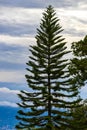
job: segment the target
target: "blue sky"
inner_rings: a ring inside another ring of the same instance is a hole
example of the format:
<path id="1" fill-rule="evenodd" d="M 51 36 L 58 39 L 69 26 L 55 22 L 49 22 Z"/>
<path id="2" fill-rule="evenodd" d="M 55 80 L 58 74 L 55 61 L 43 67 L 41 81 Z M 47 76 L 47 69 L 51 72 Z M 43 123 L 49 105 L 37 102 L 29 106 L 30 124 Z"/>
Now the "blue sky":
<path id="1" fill-rule="evenodd" d="M 77 41 L 83 39 L 84 37 L 87 33 L 87 0 L 81 1 L 83 0 L 31 0 L 0 0 L 0 106 L 9 106 L 16 107 L 16 102 L 20 101 L 19 100 L 17 96 L 17 93 L 22 89 L 26 89 L 27 91 L 27 85 L 24 74 L 25 75 L 27 73 L 25 69 L 26 67 L 26 63 L 28 60 L 28 56 L 29 54 L 28 49 L 29 45 L 34 44 L 35 44 L 35 38 L 34 38 L 36 34 L 36 28 L 39 27 L 40 20 L 42 16 L 42 13 L 46 7 L 50 4 L 53 5 L 56 11 L 57 15 L 60 20 L 60 25 L 64 28 L 63 35 L 66 39 L 68 48 L 70 48 L 70 46 L 73 41 Z M 83 98 L 87 98 L 86 96 L 87 94 L 87 87 L 83 87 L 81 91 L 81 94 Z"/>

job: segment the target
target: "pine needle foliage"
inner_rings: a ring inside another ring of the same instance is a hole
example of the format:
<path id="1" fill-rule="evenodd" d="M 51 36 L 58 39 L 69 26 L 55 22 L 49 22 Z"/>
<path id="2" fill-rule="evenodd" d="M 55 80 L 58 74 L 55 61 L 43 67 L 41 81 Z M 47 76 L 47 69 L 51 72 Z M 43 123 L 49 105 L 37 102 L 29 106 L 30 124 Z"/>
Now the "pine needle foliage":
<path id="1" fill-rule="evenodd" d="M 74 98 L 74 97 L 78 96 L 78 87 L 74 85 L 73 86 L 73 81 L 70 77 L 70 75 L 67 69 L 68 65 L 68 61 L 65 57 L 65 55 L 69 53 L 69 51 L 67 51 L 66 43 L 63 38 L 60 34 L 63 30 L 59 24 L 59 20 L 56 16 L 56 14 L 52 6 L 51 5 L 47 7 L 47 8 L 43 14 L 43 18 L 41 20 L 40 26 L 37 30 L 36 41 L 36 45 L 34 45 L 30 46 L 29 50 L 32 54 L 29 58 L 29 60 L 27 64 L 28 68 L 27 69 L 28 74 L 26 75 L 26 79 L 29 87 L 32 91 L 31 92 L 27 91 L 21 91 L 21 94 L 18 94 L 19 98 L 21 99 L 21 103 L 17 103 L 20 107 L 20 111 L 19 109 L 18 114 L 16 117 L 20 121 L 16 128 L 21 129 L 28 128 L 28 130 L 38 129 L 49 130 L 60 130 L 60 128 L 63 128 L 70 127 L 69 122 L 71 115 L 70 111 L 66 111 L 76 106 L 76 104 L 81 100 L 78 98 Z M 75 99 L 74 100 L 70 100 L 73 98 Z"/>

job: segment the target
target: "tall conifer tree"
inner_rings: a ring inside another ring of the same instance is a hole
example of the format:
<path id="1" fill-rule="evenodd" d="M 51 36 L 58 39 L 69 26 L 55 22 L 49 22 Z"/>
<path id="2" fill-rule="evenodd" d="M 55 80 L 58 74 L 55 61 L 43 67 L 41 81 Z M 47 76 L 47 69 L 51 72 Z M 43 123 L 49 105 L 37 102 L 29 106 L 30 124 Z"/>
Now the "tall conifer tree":
<path id="1" fill-rule="evenodd" d="M 72 108 L 76 106 L 76 105 L 80 100 L 78 97 L 78 87 L 73 84 L 73 79 L 71 79 L 69 73 L 67 69 L 68 65 L 68 61 L 65 57 L 65 55 L 69 53 L 66 49 L 68 48 L 65 45 L 66 43 L 60 34 L 63 30 L 59 24 L 59 19 L 55 16 L 56 14 L 52 6 L 49 6 L 43 14 L 43 18 L 41 20 L 40 27 L 37 31 L 36 40 L 37 41 L 36 45 L 34 45 L 30 46 L 30 49 L 29 49 L 32 54 L 29 58 L 28 64 L 27 62 L 28 67 L 27 69 L 28 73 L 26 76 L 27 82 L 30 89 L 31 87 L 31 92 L 27 91 L 21 91 L 21 94 L 19 94 L 19 98 L 21 99 L 21 103 L 17 104 L 21 107 L 16 118 L 20 121 L 16 128 L 24 129 L 25 128 L 31 129 L 35 128 L 43 130 L 52 130 L 61 128 L 64 130 L 64 128 L 69 127 L 73 127 L 69 125 L 69 122 L 71 115 L 70 111 L 66 111 L 70 108 Z"/>

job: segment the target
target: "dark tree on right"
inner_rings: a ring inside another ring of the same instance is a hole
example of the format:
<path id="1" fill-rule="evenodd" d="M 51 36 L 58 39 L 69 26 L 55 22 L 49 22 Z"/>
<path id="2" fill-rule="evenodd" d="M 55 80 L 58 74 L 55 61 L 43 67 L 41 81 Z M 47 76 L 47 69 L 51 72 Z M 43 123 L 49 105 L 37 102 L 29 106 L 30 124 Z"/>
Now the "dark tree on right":
<path id="1" fill-rule="evenodd" d="M 87 36 L 85 36 L 84 39 L 77 42 L 73 42 L 71 48 L 73 53 L 71 54 L 73 54 L 73 58 L 71 60 L 69 67 L 70 75 L 72 75 L 74 83 L 74 84 L 78 86 L 78 88 L 84 87 L 85 84 L 87 84 Z M 71 109 L 71 110 L 73 114 L 72 122 L 71 122 L 74 128 L 70 130 L 75 130 L 73 129 L 80 130 L 86 130 L 87 126 L 87 100 L 86 102 L 84 101 L 82 106 L 78 108 Z"/>
<path id="2" fill-rule="evenodd" d="M 72 119 L 72 114 L 70 111 L 71 108 L 73 108 L 77 107 L 81 99 L 79 98 L 78 93 L 79 93 L 77 84 L 76 86 L 73 79 L 70 75 L 69 70 L 68 72 L 69 61 L 66 57 L 67 54 L 69 54 L 69 51 L 67 51 L 66 43 L 63 38 L 61 33 L 63 30 L 59 24 L 59 20 L 56 16 L 56 14 L 52 6 L 49 6 L 43 14 L 43 18 L 41 20 L 40 26 L 37 30 L 36 40 L 36 44 L 29 47 L 29 49 L 32 55 L 29 57 L 29 61 L 27 63 L 27 73 L 26 77 L 29 89 L 30 87 L 32 91 L 27 91 L 27 92 L 22 90 L 20 94 L 18 94 L 20 99 L 21 99 L 21 103 L 18 103 L 20 110 L 18 111 L 18 115 L 15 117 L 20 121 L 16 128 L 21 129 L 27 128 L 29 130 L 34 128 L 36 130 L 36 129 L 43 130 L 57 130 L 61 129 L 63 130 L 67 128 L 67 127 L 70 128 L 74 127 L 70 124 L 71 117 Z"/>
<path id="3" fill-rule="evenodd" d="M 71 110 L 73 114 L 73 119 L 71 123 L 72 123 L 73 128 L 69 130 L 87 130 L 87 99 L 83 101 L 83 105 L 80 107 L 72 109 Z"/>
<path id="4" fill-rule="evenodd" d="M 71 47 L 73 54 L 74 57 L 71 59 L 71 62 L 69 67 L 70 73 L 73 77 L 74 79 L 75 77 L 76 83 L 79 87 L 80 87 L 85 85 L 87 81 L 87 37 L 86 35 L 84 39 L 77 42 L 73 42 Z"/>

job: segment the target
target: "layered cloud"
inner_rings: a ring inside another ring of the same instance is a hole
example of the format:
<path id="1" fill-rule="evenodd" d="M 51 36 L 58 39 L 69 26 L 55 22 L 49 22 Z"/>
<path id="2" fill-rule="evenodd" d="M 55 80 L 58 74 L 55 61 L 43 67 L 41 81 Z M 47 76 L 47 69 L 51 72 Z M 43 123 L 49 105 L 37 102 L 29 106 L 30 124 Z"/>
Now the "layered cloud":
<path id="1" fill-rule="evenodd" d="M 29 34 L 34 36 L 36 33 L 36 28 L 38 27 L 40 20 L 42 16 L 43 9 L 29 9 L 21 8 L 3 7 L 1 8 L 0 19 L 1 29 L 4 30 L 3 35 L 0 36 L 1 37 L 0 39 L 4 39 L 2 38 L 4 37 L 11 39 L 12 36 L 7 35 L 5 36 L 4 33 L 9 34 L 11 35 L 12 32 L 12 35 L 18 35 L 20 36 L 21 34 L 21 37 L 15 36 L 17 37 L 13 37 L 13 41 L 15 40 L 21 41 L 25 43 L 26 43 L 28 39 L 30 41 L 32 39 L 33 39 Z M 76 35 L 79 35 L 79 32 L 81 36 L 85 35 L 86 31 L 85 28 L 87 27 L 86 23 L 87 19 L 86 17 L 87 13 L 87 10 L 69 9 L 66 10 L 65 8 L 58 8 L 60 9 L 56 9 L 57 15 L 60 19 L 61 20 L 60 24 L 62 24 L 63 28 L 67 31 L 64 33 L 68 34 L 66 33 L 70 34 L 69 33 L 75 36 Z M 27 37 L 23 37 L 27 35 L 29 36 Z M 5 30 L 6 28 L 7 28 L 7 30 Z M 9 30 L 8 28 L 7 27 L 9 27 Z M 70 31 L 72 30 L 73 32 Z M 76 33 L 77 30 L 77 34 Z M 8 30 L 8 33 L 7 31 Z M 24 41 L 25 39 L 25 42 Z"/>
<path id="2" fill-rule="evenodd" d="M 8 24 L 9 26 L 9 23 L 11 27 L 11 25 L 15 26 L 20 24 L 23 25 L 21 24 L 29 25 L 33 25 L 38 23 L 38 21 L 39 23 L 38 18 L 39 20 L 42 14 L 42 9 L 31 9 L 21 8 L 13 7 L 15 8 L 11 7 L 0 7 L 0 17 L 1 15 L 0 20 L 2 24 Z M 31 17 L 32 15 L 32 19 Z"/>
<path id="3" fill-rule="evenodd" d="M 12 95 L 17 94 L 20 92 L 17 90 L 11 90 L 5 87 L 1 88 L 0 89 L 0 93 L 2 93 L 5 97 L 5 94 L 9 94 L 7 95 L 14 94 Z M 12 99 L 9 97 L 8 97 L 8 98 Z"/>
<path id="4" fill-rule="evenodd" d="M 79 8 L 83 8 L 83 9 L 87 7 L 86 5 L 87 1 L 86 0 L 82 1 L 83 0 L 76 0 L 78 1 L 74 0 L 73 1 L 69 0 L 60 0 L 62 1 L 54 0 L 32 0 L 32 1 L 30 0 L 26 0 L 25 2 L 22 0 L 13 0 L 15 1 L 9 0 L 0 0 L 0 4 L 2 7 L 2 5 L 14 7 L 18 7 L 31 8 L 42 8 L 46 7 L 51 4 L 56 7 L 61 8 L 61 7 L 66 8 L 74 8 L 72 7 Z"/>
<path id="5" fill-rule="evenodd" d="M 87 83 L 85 86 L 81 88 L 80 92 L 82 99 L 87 99 Z"/>
<path id="6" fill-rule="evenodd" d="M 19 36 L 3 35 L 1 33 L 0 38 L 0 42 L 3 43 L 8 44 L 6 45 L 10 45 L 14 46 L 12 45 L 23 46 L 28 47 L 30 43 L 31 44 L 34 44 L 35 42 L 35 38 L 34 37 L 22 36 L 21 37 Z"/>
<path id="7" fill-rule="evenodd" d="M 0 89 L 0 106 L 6 106 L 17 107 L 16 102 L 17 104 L 18 100 L 17 94 L 20 92 L 17 90 L 11 90 L 5 87 L 1 88 Z"/>
<path id="8" fill-rule="evenodd" d="M 0 101 L 0 106 L 5 106 L 14 107 L 18 107 L 16 103 L 5 101 Z"/>
<path id="9" fill-rule="evenodd" d="M 0 43 L 0 70 L 5 69 L 9 68 L 7 69 L 11 70 L 10 69 L 16 70 L 14 69 L 25 69 L 25 66 L 28 59 L 28 55 L 29 51 L 28 52 L 28 47 L 16 45 L 15 43 L 15 45 L 13 44 L 9 45 L 11 44 L 9 43 L 10 44 Z"/>
<path id="10" fill-rule="evenodd" d="M 82 39 L 87 33 L 86 29 L 87 27 L 87 0 L 81 1 L 83 0 L 72 0 L 74 1 L 68 0 L 59 0 L 61 1 L 55 0 L 24 0 L 26 1 L 20 0 L 0 0 L 0 83 L 1 81 L 0 86 L 1 86 L 0 91 L 0 105 L 12 106 L 14 107 L 18 105 L 14 104 L 18 101 L 17 93 L 20 91 L 16 90 L 11 90 L 11 88 L 14 89 L 18 88 L 18 89 L 22 87 L 24 90 L 25 82 L 25 76 L 24 76 L 26 72 L 25 70 L 26 66 L 26 62 L 28 61 L 28 57 L 30 54 L 28 50 L 29 45 L 34 45 L 36 41 L 35 38 L 36 33 L 37 35 L 37 30 L 35 30 L 39 27 L 40 21 L 42 17 L 42 13 L 46 7 L 50 4 L 54 6 L 58 17 L 60 20 L 60 24 L 63 28 L 64 30 L 62 33 L 63 35 L 66 39 L 68 46 L 69 50 L 70 49 L 71 43 L 74 41 L 78 41 Z M 86 88 L 82 89 L 82 95 L 86 94 L 85 92 Z M 15 88 L 11 87 L 14 83 Z M 19 87 L 15 85 L 21 84 L 20 87 Z M 5 83 L 3 88 L 2 83 Z M 6 85 L 7 82 L 7 87 Z M 9 87 L 10 84 L 10 89 Z"/>
<path id="11" fill-rule="evenodd" d="M 25 75 L 24 77 L 25 74 L 23 70 L 23 72 L 21 71 L 12 71 L 8 70 L 10 71 L 6 70 L 8 71 L 4 70 L 1 70 L 0 73 L 0 82 L 11 82 L 20 83 L 24 83 L 25 81 Z"/>

